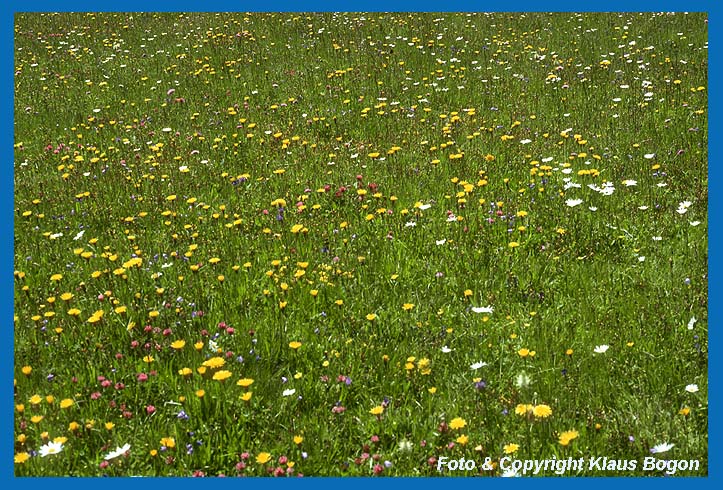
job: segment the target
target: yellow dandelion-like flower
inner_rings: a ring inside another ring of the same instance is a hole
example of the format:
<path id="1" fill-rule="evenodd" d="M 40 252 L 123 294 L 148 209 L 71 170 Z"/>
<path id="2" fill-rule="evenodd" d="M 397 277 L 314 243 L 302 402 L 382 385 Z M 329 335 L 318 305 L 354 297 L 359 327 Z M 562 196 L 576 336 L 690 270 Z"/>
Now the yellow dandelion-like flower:
<path id="1" fill-rule="evenodd" d="M 503 447 L 503 451 L 507 454 L 512 454 L 519 450 L 519 445 L 517 444 L 511 443 L 509 444 L 508 444 Z"/>
<path id="2" fill-rule="evenodd" d="M 171 348 L 175 349 L 173 350 L 178 350 L 182 349 L 185 345 L 186 344 L 185 340 L 179 339 L 181 340 L 177 340 L 171 343 Z"/>
<path id="3" fill-rule="evenodd" d="M 402 305 L 402 309 L 406 311 L 409 311 L 414 308 L 415 305 L 410 303 L 406 303 Z"/>
<path id="4" fill-rule="evenodd" d="M 373 415 L 381 415 L 384 411 L 384 407 L 380 405 L 371 408 L 369 412 L 369 413 Z"/>
<path id="5" fill-rule="evenodd" d="M 299 349 L 302 345 L 302 343 L 297 341 L 293 341 L 289 343 L 289 347 L 294 350 L 295 350 Z"/>
<path id="6" fill-rule="evenodd" d="M 559 435 L 559 443 L 564 446 L 567 446 L 572 440 L 576 439 L 579 435 L 578 431 L 574 430 L 569 430 L 571 431 L 566 431 Z"/>
<path id="7" fill-rule="evenodd" d="M 538 418 L 546 418 L 552 415 L 552 408 L 547 405 L 543 404 L 541 405 L 537 405 L 533 407 L 532 411 L 534 416 Z"/>
<path id="8" fill-rule="evenodd" d="M 21 452 L 14 455 L 14 463 L 17 464 L 22 464 L 29 460 L 30 458 L 30 454 L 26 452 Z"/>
<path id="9" fill-rule="evenodd" d="M 212 379 L 215 380 L 219 381 L 223 381 L 227 379 L 232 376 L 231 372 L 227 370 L 220 370 L 222 371 L 218 371 L 214 374 Z"/>
<path id="10" fill-rule="evenodd" d="M 248 401 L 250 400 L 252 396 L 252 392 L 251 391 L 247 391 L 240 396 L 240 399 L 243 401 Z"/>
<path id="11" fill-rule="evenodd" d="M 216 369 L 224 366 L 226 362 L 225 361 L 222 357 L 215 356 L 217 357 L 214 357 L 210 358 L 202 363 L 202 365 L 211 369 Z"/>
<path id="12" fill-rule="evenodd" d="M 260 464 L 264 464 L 271 460 L 271 454 L 267 452 L 261 452 L 263 453 L 259 453 L 256 457 L 256 463 Z"/>
<path id="13" fill-rule="evenodd" d="M 180 375 L 186 377 L 190 376 L 192 374 L 192 370 L 190 368 L 186 367 L 183 368 L 178 371 L 179 376 Z"/>
<path id="14" fill-rule="evenodd" d="M 60 404 L 59 405 L 61 409 L 66 409 L 71 407 L 74 405 L 74 401 L 72 399 L 68 398 L 61 400 Z"/>
<path id="15" fill-rule="evenodd" d="M 458 417 L 455 418 L 450 421 L 449 426 L 452 429 L 459 429 L 464 428 L 467 424 L 467 423 L 464 418 Z"/>
<path id="16" fill-rule="evenodd" d="M 302 443 L 304 439 L 302 436 L 298 435 L 295 435 L 293 439 L 294 444 L 298 445 Z"/>
<path id="17" fill-rule="evenodd" d="M 532 411 L 534 407 L 530 404 L 518 404 L 515 408 L 515 413 L 518 415 L 525 415 Z"/>
<path id="18" fill-rule="evenodd" d="M 254 380 L 250 378 L 243 378 L 238 380 L 236 384 L 239 386 L 246 388 L 250 386 L 250 385 L 254 383 Z"/>
<path id="19" fill-rule="evenodd" d="M 464 435 L 460 435 L 456 440 L 457 443 L 461 445 L 465 445 L 467 444 L 469 440 L 468 436 L 463 434 Z"/>
<path id="20" fill-rule="evenodd" d="M 28 376 L 30 375 L 32 371 L 32 367 L 28 365 L 21 367 L 21 371 L 24 375 Z"/>
<path id="21" fill-rule="evenodd" d="M 175 439 L 174 437 L 163 437 L 160 441 L 160 445 L 169 448 L 174 448 L 176 444 Z"/>

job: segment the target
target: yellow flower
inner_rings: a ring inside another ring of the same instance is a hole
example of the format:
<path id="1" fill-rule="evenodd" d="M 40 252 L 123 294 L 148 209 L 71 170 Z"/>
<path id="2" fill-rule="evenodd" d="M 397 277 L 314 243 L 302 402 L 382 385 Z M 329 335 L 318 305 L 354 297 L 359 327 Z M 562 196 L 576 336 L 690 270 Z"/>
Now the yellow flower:
<path id="1" fill-rule="evenodd" d="M 473 295 L 473 294 L 472 290 L 468 289 L 467 288 L 464 292 L 464 297 L 468 297 Z"/>
<path id="2" fill-rule="evenodd" d="M 44 416 L 40 415 L 36 415 L 36 416 L 31 417 L 31 422 L 35 424 L 37 424 L 41 421 L 43 420 Z"/>
<path id="3" fill-rule="evenodd" d="M 74 421 L 69 424 L 68 429 L 69 431 L 74 432 L 79 429 L 80 425 L 76 422 Z"/>
<path id="4" fill-rule="evenodd" d="M 33 405 L 37 405 L 41 403 L 42 399 L 39 395 L 35 394 L 29 400 L 32 406 Z"/>
<path id="5" fill-rule="evenodd" d="M 371 314 L 367 314 L 366 317 L 367 320 L 372 321 L 377 318 L 377 315 L 373 313 L 369 313 Z"/>
<path id="6" fill-rule="evenodd" d="M 406 303 L 402 305 L 402 309 L 406 311 L 410 311 L 415 305 L 410 303 Z"/>
<path id="7" fill-rule="evenodd" d="M 252 396 L 252 392 L 250 391 L 243 393 L 240 397 L 241 400 L 244 401 L 248 401 L 250 400 Z"/>
<path id="8" fill-rule="evenodd" d="M 297 341 L 293 341 L 289 343 L 289 347 L 294 350 L 299 349 L 302 345 L 302 343 Z"/>
<path id="9" fill-rule="evenodd" d="M 518 355 L 523 358 L 528 356 L 530 353 L 529 349 L 525 348 L 521 348 L 518 352 Z"/>
<path id="10" fill-rule="evenodd" d="M 73 293 L 67 292 L 60 295 L 61 300 L 66 301 L 68 301 L 74 297 Z"/>
<path id="11" fill-rule="evenodd" d="M 291 233 L 296 234 L 303 230 L 303 225 L 299 224 L 298 224 L 291 226 Z"/>
<path id="12" fill-rule="evenodd" d="M 209 368 L 214 369 L 219 368 L 225 365 L 225 360 L 221 357 L 216 356 L 209 359 L 203 362 L 202 365 Z"/>
<path id="13" fill-rule="evenodd" d="M 198 398 L 203 398 L 205 394 L 205 391 L 202 389 L 200 389 L 195 392 L 195 393 Z"/>
<path id="14" fill-rule="evenodd" d="M 302 436 L 296 435 L 293 439 L 294 444 L 298 445 L 302 443 L 303 442 L 303 438 Z"/>
<path id="15" fill-rule="evenodd" d="M 54 282 L 60 281 L 63 277 L 63 275 L 61 274 L 53 274 L 50 278 L 51 281 L 56 281 Z"/>
<path id="16" fill-rule="evenodd" d="M 185 345 L 186 344 L 185 340 L 177 340 L 171 343 L 171 347 L 176 350 L 178 350 L 182 349 Z"/>
<path id="17" fill-rule="evenodd" d="M 259 464 L 264 464 L 271 460 L 271 454 L 267 452 L 261 452 L 263 453 L 258 454 L 256 458 L 256 462 Z"/>
<path id="18" fill-rule="evenodd" d="M 537 405 L 533 407 L 532 411 L 534 416 L 540 418 L 545 418 L 549 417 L 552 413 L 552 409 L 547 405 L 541 404 L 543 405 Z"/>
<path id="19" fill-rule="evenodd" d="M 178 371 L 178 374 L 185 377 L 189 376 L 192 374 L 192 370 L 186 366 Z"/>
<path id="20" fill-rule="evenodd" d="M 515 409 L 515 413 L 518 415 L 525 415 L 533 410 L 533 406 L 530 404 L 518 404 Z"/>
<path id="21" fill-rule="evenodd" d="M 21 464 L 25 463 L 29 458 L 30 460 L 30 455 L 26 452 L 19 452 L 21 453 L 17 453 L 14 457 L 14 463 L 17 464 Z"/>
<path id="22" fill-rule="evenodd" d="M 464 435 L 460 435 L 456 440 L 457 443 L 461 445 L 465 445 L 467 444 L 469 439 L 468 436 L 463 434 Z"/>
<path id="23" fill-rule="evenodd" d="M 23 413 L 25 409 L 25 408 L 24 404 L 17 404 L 16 407 L 17 412 L 19 413 Z"/>
<path id="24" fill-rule="evenodd" d="M 380 415 L 383 413 L 384 409 L 384 407 L 380 405 L 378 406 L 376 406 L 371 409 L 370 409 L 369 413 L 373 415 Z"/>
<path id="25" fill-rule="evenodd" d="M 510 247 L 508 248 L 515 248 L 519 246 L 519 244 L 520 243 L 512 241 L 514 242 L 510 242 L 508 246 Z"/>
<path id="26" fill-rule="evenodd" d="M 690 409 L 689 407 L 685 407 L 681 409 L 680 409 L 678 413 L 683 416 L 685 416 L 689 415 L 691 410 Z"/>
<path id="27" fill-rule="evenodd" d="M 574 430 L 569 430 L 571 431 L 566 431 L 559 435 L 559 443 L 564 446 L 567 446 L 572 440 L 576 439 L 579 435 L 578 431 Z"/>
<path id="28" fill-rule="evenodd" d="M 172 437 L 163 437 L 160 441 L 160 445 L 169 448 L 174 448 L 176 444 L 175 441 L 176 440 Z"/>
<path id="29" fill-rule="evenodd" d="M 22 367 L 21 371 L 24 375 L 28 376 L 30 375 L 32 371 L 32 367 L 28 365 Z"/>
<path id="30" fill-rule="evenodd" d="M 453 419 L 452 419 L 449 425 L 450 429 L 460 429 L 466 426 L 467 425 L 466 421 L 462 418 L 461 417 L 457 417 Z"/>
<path id="31" fill-rule="evenodd" d="M 112 422 L 106 422 L 104 425 L 105 429 L 110 431 L 111 430 L 115 427 L 115 424 Z"/>
<path id="32" fill-rule="evenodd" d="M 427 375 L 431 374 L 431 362 L 428 358 L 423 358 L 418 361 L 417 366 L 417 367 L 422 375 Z"/>
<path id="33" fill-rule="evenodd" d="M 503 447 L 503 451 L 507 454 L 512 454 L 516 452 L 519 448 L 519 444 L 510 443 L 512 444 L 508 444 Z"/>
<path id="34" fill-rule="evenodd" d="M 245 388 L 250 386 L 250 385 L 254 383 L 254 380 L 249 378 L 242 378 L 237 381 L 237 385 Z"/>
<path id="35" fill-rule="evenodd" d="M 226 380 L 227 379 L 232 376 L 231 372 L 227 370 L 223 370 L 216 372 L 213 376 L 213 380 L 222 381 Z"/>

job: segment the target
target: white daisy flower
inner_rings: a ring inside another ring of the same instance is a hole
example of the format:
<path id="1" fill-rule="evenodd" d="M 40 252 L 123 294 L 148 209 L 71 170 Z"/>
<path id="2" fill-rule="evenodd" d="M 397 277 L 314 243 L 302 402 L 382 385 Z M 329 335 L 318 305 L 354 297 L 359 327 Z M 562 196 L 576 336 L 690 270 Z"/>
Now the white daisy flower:
<path id="1" fill-rule="evenodd" d="M 602 344 L 604 345 L 599 345 L 594 348 L 594 352 L 598 354 L 604 354 L 609 349 L 609 345 Z"/>
<path id="2" fill-rule="evenodd" d="M 471 370 L 475 370 L 479 369 L 488 365 L 488 363 L 481 361 L 480 361 L 470 365 Z"/>
<path id="3" fill-rule="evenodd" d="M 666 452 L 673 448 L 675 444 L 664 442 L 666 443 L 662 443 L 658 444 L 650 449 L 650 452 L 654 454 L 658 454 Z"/>
<path id="4" fill-rule="evenodd" d="M 472 307 L 471 310 L 475 313 L 481 313 L 492 314 L 495 307 L 491 306 L 486 306 L 488 307 Z"/>
<path id="5" fill-rule="evenodd" d="M 582 203 L 583 202 L 582 199 L 569 199 L 565 201 L 565 202 L 568 207 L 573 207 L 578 205 Z"/>
<path id="6" fill-rule="evenodd" d="M 685 387 L 685 391 L 689 393 L 695 393 L 699 391 L 699 388 L 697 384 L 690 384 Z"/>
<path id="7" fill-rule="evenodd" d="M 292 388 L 293 389 L 287 389 L 282 392 L 282 396 L 286 397 L 295 394 L 296 390 Z"/>
<path id="8" fill-rule="evenodd" d="M 103 458 L 107 461 L 111 460 L 123 455 L 124 454 L 128 451 L 129 451 L 131 447 L 130 444 L 125 443 L 125 445 L 121 447 L 117 447 L 114 451 L 112 451 Z"/>
<path id="9" fill-rule="evenodd" d="M 63 444 L 58 442 L 49 442 L 48 444 L 44 445 L 39 448 L 39 456 L 44 457 L 51 454 L 56 454 L 62 451 L 63 447 Z"/>

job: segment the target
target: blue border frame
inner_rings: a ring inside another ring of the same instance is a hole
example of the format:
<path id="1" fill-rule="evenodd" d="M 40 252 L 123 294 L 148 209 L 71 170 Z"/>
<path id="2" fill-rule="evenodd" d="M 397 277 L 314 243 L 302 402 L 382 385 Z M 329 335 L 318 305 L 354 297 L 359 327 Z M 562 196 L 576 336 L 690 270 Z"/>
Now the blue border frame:
<path id="1" fill-rule="evenodd" d="M 720 132 L 721 113 L 715 109 L 721 104 L 721 96 L 717 88 L 722 81 L 720 74 L 721 9 L 717 1 L 661 1 L 653 3 L 636 0 L 599 2 L 595 4 L 559 1 L 541 3 L 528 0 L 502 4 L 459 0 L 448 0 L 443 3 L 420 0 L 395 0 L 391 2 L 354 1 L 336 5 L 320 0 L 297 2 L 289 1 L 239 2 L 213 0 L 201 3 L 182 0 L 149 3 L 135 0 L 125 1 L 122 5 L 106 4 L 86 0 L 61 2 L 10 0 L 0 8 L 0 50 L 3 68 L 0 83 L 4 97 L 0 97 L 0 115 L 7 130 L 0 135 L 1 171 L 10 189 L 14 190 L 13 170 L 14 116 L 13 100 L 14 80 L 14 16 L 16 12 L 63 11 L 320 11 L 476 11 L 603 11 L 611 12 L 660 11 L 703 11 L 709 14 L 709 141 L 716 141 L 715 134 Z M 508 485 L 562 486 L 583 484 L 597 486 L 624 484 L 653 486 L 657 489 L 690 484 L 707 486 L 720 479 L 718 441 L 716 435 L 720 435 L 720 424 L 716 417 L 709 417 L 709 440 L 717 444 L 709 445 L 709 476 L 705 478 L 585 478 L 583 482 L 573 478 L 551 479 L 504 479 L 390 478 L 365 478 L 237 479 L 215 479 L 163 478 L 161 484 L 174 486 L 213 485 L 264 487 L 274 488 L 293 485 L 305 487 L 348 485 L 361 488 L 369 484 L 388 486 L 401 484 L 425 489 L 452 483 L 461 487 L 476 488 L 481 484 L 497 486 Z M 12 341 L 2 343 L 0 354 L 5 361 L 0 373 L 0 386 L 9 394 L 1 414 L 3 442 L 0 446 L 0 479 L 10 485 L 62 485 L 70 480 L 59 478 L 26 478 L 15 480 L 13 458 L 13 398 L 11 394 L 13 345 Z M 14 310 L 13 298 L 14 192 L 0 192 L 0 291 L 0 316 L 7 332 L 12 330 Z M 709 191 L 709 250 L 721 246 L 721 194 Z M 718 163 L 722 152 L 719 146 L 709 144 L 709 182 L 715 191 L 723 189 L 723 166 Z M 719 305 L 720 292 L 718 283 L 710 278 L 720 278 L 721 256 L 709 255 L 709 303 Z M 709 359 L 709 407 L 719 408 L 717 390 L 719 383 L 715 374 L 719 365 L 713 354 Z M 157 478 L 145 479 L 116 478 L 103 481 L 102 485 L 123 488 L 130 483 L 157 487 L 161 482 Z M 101 482 L 95 478 L 72 479 L 72 486 L 91 488 Z M 722 311 L 709 308 L 708 326 L 720 323 Z M 715 328 L 709 340 L 709 352 L 715 353 L 720 340 Z"/>

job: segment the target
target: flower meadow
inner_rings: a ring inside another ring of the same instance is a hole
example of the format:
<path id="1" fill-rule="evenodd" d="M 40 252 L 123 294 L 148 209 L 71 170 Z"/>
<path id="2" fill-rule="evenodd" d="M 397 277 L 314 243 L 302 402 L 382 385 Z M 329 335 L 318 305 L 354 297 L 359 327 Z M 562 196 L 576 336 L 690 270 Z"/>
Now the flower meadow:
<path id="1" fill-rule="evenodd" d="M 700 13 L 24 13 L 15 16 L 14 470 L 17 476 L 437 476 L 438 457 L 492 460 L 491 466 L 458 475 L 508 476 L 498 464 L 504 455 L 522 459 L 583 457 L 697 459 L 707 475 L 708 422 L 707 241 L 707 15 Z M 611 470 L 591 476 L 644 474 Z"/>

